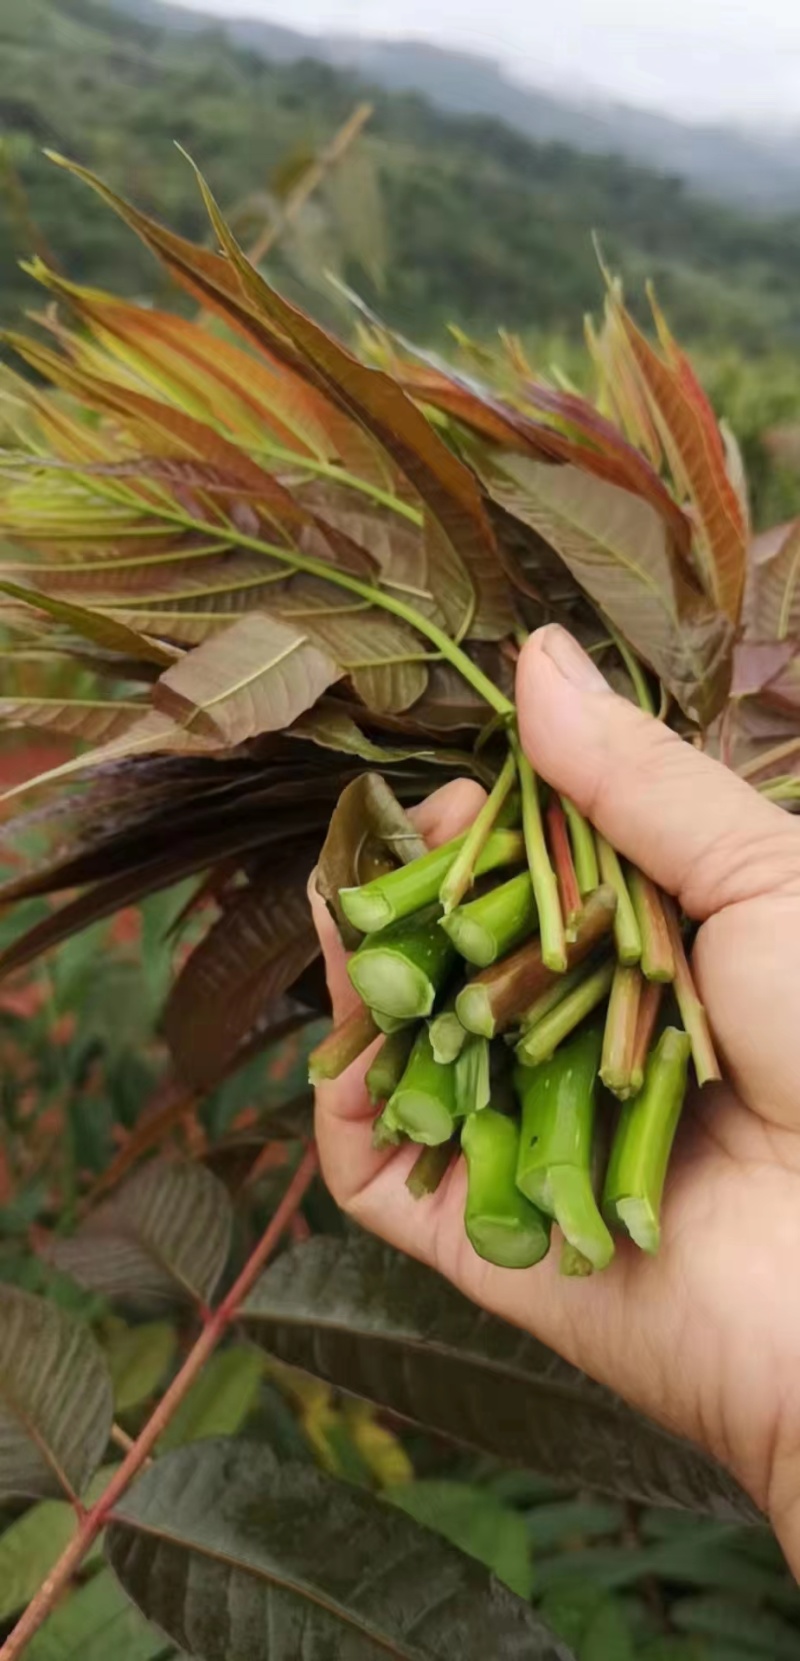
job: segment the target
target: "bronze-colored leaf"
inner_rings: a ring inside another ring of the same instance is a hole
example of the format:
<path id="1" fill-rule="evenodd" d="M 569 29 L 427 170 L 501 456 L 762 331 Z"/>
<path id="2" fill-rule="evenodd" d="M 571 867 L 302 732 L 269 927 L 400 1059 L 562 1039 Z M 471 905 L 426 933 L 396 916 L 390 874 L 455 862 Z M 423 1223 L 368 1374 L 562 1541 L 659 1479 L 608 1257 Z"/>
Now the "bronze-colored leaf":
<path id="1" fill-rule="evenodd" d="M 1 1497 L 81 1496 L 103 1457 L 114 1417 L 112 1385 L 105 1359 L 87 1324 L 46 1302 L 6 1285 L 0 1287 L 0 1493 Z"/>
<path id="2" fill-rule="evenodd" d="M 114 651 L 125 657 L 140 658 L 163 666 L 173 664 L 177 655 L 175 650 L 139 632 L 108 614 L 99 614 L 92 610 L 48 595 L 35 588 L 0 579 L 0 591 L 47 615 L 93 643 Z"/>
<path id="3" fill-rule="evenodd" d="M 336 920 L 345 945 L 355 946 L 360 938 L 349 923 L 339 904 L 339 889 L 363 883 L 378 873 L 412 861 L 426 851 L 426 845 L 384 778 L 377 773 L 363 773 L 344 790 L 337 801 L 320 854 L 316 875 L 316 885 Z"/>
<path id="4" fill-rule="evenodd" d="M 621 304 L 617 306 L 618 319 L 632 359 L 649 398 L 653 417 L 662 439 L 679 490 L 685 489 L 696 513 L 695 549 L 706 593 L 734 624 L 738 622 L 745 581 L 746 527 L 741 504 L 728 474 L 724 447 L 714 413 L 686 357 L 675 345 L 662 314 L 650 296 L 667 362 L 658 355 Z"/>
<path id="5" fill-rule="evenodd" d="M 94 742 L 101 741 L 110 742 L 127 733 L 135 722 L 139 721 L 146 706 L 134 702 L 48 698 L 0 697 L 0 724 L 10 727 L 30 728 L 51 731 L 73 738 Z"/>
<path id="6" fill-rule="evenodd" d="M 189 1084 L 209 1088 L 227 1072 L 234 1058 L 276 1001 L 320 950 L 310 914 L 305 885 L 312 856 L 306 863 L 290 867 L 283 863 L 236 892 L 235 897 L 185 964 L 170 997 L 165 1016 L 165 1032 L 176 1062 Z M 262 1041 L 269 1041 L 269 1022 Z"/>
<path id="7" fill-rule="evenodd" d="M 373 1401 L 433 1431 L 572 1485 L 618 1494 L 647 1503 L 671 1505 L 753 1520 L 756 1508 L 730 1475 L 698 1450 L 654 1424 L 525 1333 L 478 1309 L 434 1272 L 365 1235 L 354 1234 L 346 1240 L 318 1237 L 280 1257 L 265 1273 L 243 1307 L 242 1319 L 248 1333 L 275 1357 Z"/>
<path id="8" fill-rule="evenodd" d="M 800 637 L 800 519 L 785 525 L 778 526 L 756 538 L 750 549 L 744 617 L 748 636 L 757 641 L 797 642 Z"/>
<path id="9" fill-rule="evenodd" d="M 253 614 L 191 652 L 161 678 L 153 690 L 154 706 L 189 727 L 219 735 L 227 744 L 236 744 L 261 733 L 283 729 L 308 707 L 341 675 L 337 664 L 309 639 L 302 629 L 263 614 Z"/>
<path id="10" fill-rule="evenodd" d="M 530 1603 L 511 1593 L 478 1562 L 365 1489 L 333 1479 L 303 1462 L 280 1464 L 267 1445 L 219 1438 L 159 1457 L 117 1507 L 105 1542 L 108 1558 L 129 1597 L 181 1650 L 212 1661 L 334 1661 L 500 1661 L 572 1661 L 568 1648 L 552 1635 Z"/>
<path id="11" fill-rule="evenodd" d="M 193 1301 L 208 1304 L 226 1263 L 230 1246 L 232 1213 L 224 1186 L 202 1165 L 155 1160 L 135 1173 L 114 1196 L 92 1212 L 73 1237 L 59 1239 L 51 1245 L 48 1255 L 55 1265 L 85 1286 L 147 1314 Z"/>
<path id="12" fill-rule="evenodd" d="M 684 710 L 694 720 L 707 723 L 720 708 L 729 684 L 733 632 L 728 621 L 693 583 L 674 555 L 665 523 L 646 501 L 570 466 L 558 467 L 497 451 L 479 463 L 487 488 L 500 505 L 540 533 L 557 551 L 573 575 L 667 686 Z"/>

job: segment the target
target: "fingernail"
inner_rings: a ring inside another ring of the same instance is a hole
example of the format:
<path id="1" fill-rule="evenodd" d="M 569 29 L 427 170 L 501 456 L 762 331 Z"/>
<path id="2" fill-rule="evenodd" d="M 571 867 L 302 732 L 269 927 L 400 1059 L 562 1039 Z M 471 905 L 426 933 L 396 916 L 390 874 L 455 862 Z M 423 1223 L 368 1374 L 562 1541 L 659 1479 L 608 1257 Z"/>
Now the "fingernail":
<path id="1" fill-rule="evenodd" d="M 540 636 L 540 649 L 556 666 L 561 674 L 573 685 L 583 691 L 595 693 L 600 692 L 608 693 L 612 690 L 601 672 L 571 634 L 559 625 L 552 623 L 543 629 Z"/>

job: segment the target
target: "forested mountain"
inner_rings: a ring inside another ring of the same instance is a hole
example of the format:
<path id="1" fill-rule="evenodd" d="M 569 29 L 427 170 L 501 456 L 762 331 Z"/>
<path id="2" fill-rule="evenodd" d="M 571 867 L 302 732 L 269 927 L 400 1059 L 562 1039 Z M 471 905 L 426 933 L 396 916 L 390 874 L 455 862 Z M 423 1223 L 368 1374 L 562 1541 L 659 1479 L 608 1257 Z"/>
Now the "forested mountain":
<path id="1" fill-rule="evenodd" d="M 445 116 L 417 96 L 380 92 L 362 152 L 378 181 L 386 243 L 382 289 L 356 266 L 345 272 L 393 322 L 430 341 L 450 319 L 480 334 L 502 325 L 533 332 L 575 327 L 599 298 L 600 284 L 590 233 L 599 231 L 608 257 L 624 271 L 632 289 L 652 275 L 682 335 L 739 343 L 751 350 L 800 341 L 800 219 L 756 220 L 691 197 L 677 181 L 608 157 L 583 155 L 565 145 L 534 143 L 494 120 Z M 172 144 L 175 139 L 195 156 L 227 210 L 272 186 L 336 128 L 364 94 L 363 82 L 342 70 L 309 60 L 270 62 L 212 29 L 177 35 L 113 9 L 105 0 L 2 0 L 0 7 L 0 129 L 13 169 L 0 202 L 0 305 L 6 323 L 36 294 L 15 264 L 33 245 L 34 231 L 14 188 L 19 176 L 34 225 L 74 277 L 127 292 L 150 293 L 157 278 L 147 256 L 107 211 L 42 157 L 43 145 L 53 146 L 92 165 L 117 186 L 188 234 L 205 234 L 205 220 L 191 172 Z M 369 191 L 340 189 L 332 211 L 346 215 L 369 210 Z M 370 224 L 360 226 L 361 243 L 370 241 Z"/>
<path id="2" fill-rule="evenodd" d="M 417 40 L 381 39 L 345 34 L 308 36 L 269 21 L 233 15 L 218 20 L 230 40 L 252 48 L 271 60 L 290 61 L 310 55 L 323 61 L 352 68 L 385 89 L 417 92 L 445 111 L 498 118 L 534 140 L 563 142 L 589 154 L 616 154 L 679 177 L 698 191 L 762 213 L 800 208 L 800 149 L 796 134 L 760 133 L 718 124 L 694 124 L 614 101 L 558 94 L 517 81 L 489 57 Z M 197 11 L 162 0 L 110 0 L 116 7 L 165 28 L 191 34 L 215 21 L 203 12 L 203 0 L 197 0 Z M 502 13 L 498 16 L 498 33 L 502 37 Z"/>

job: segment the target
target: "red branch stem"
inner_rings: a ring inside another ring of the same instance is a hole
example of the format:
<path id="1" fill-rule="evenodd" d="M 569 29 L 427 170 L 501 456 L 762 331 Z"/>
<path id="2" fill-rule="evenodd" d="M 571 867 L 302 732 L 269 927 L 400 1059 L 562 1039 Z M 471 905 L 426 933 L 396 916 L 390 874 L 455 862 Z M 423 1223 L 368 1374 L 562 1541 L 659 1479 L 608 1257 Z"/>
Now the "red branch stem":
<path id="1" fill-rule="evenodd" d="M 309 1145 L 262 1237 L 226 1297 L 209 1316 L 188 1357 L 98 1501 L 85 1513 L 76 1533 L 0 1650 L 0 1661 L 16 1661 L 54 1607 L 104 1527 L 115 1507 L 146 1463 L 185 1396 L 235 1318 L 240 1307 L 300 1205 L 318 1166 L 316 1147 Z"/>

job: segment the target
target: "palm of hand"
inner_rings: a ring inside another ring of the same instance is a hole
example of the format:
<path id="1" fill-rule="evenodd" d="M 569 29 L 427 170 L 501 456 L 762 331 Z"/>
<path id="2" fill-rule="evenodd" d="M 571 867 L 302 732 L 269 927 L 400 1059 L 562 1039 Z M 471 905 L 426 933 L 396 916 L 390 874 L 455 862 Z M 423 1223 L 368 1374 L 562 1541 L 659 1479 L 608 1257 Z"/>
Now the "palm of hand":
<path id="1" fill-rule="evenodd" d="M 527 1330 L 668 1427 L 697 1441 L 728 1466 L 780 1528 L 794 1506 L 795 1474 L 800 1474 L 800 1403 L 793 1389 L 800 1361 L 800 1327 L 794 1265 L 800 1261 L 800 1120 L 790 1018 L 800 959 L 800 898 L 784 893 L 729 906 L 702 928 L 696 956 L 704 994 L 740 1093 L 725 1085 L 695 1093 L 686 1106 L 664 1202 L 662 1251 L 652 1260 L 622 1241 L 610 1270 L 587 1281 L 565 1281 L 558 1273 L 557 1252 L 531 1271 L 504 1271 L 477 1258 L 464 1233 L 465 1172 L 461 1161 L 452 1167 L 437 1194 L 418 1203 L 404 1186 L 416 1149 L 377 1154 L 370 1143 L 373 1112 L 363 1083 L 368 1057 L 318 1093 L 318 1136 L 323 1165 L 334 1195 L 361 1225 L 438 1270 L 474 1301 Z M 421 827 L 432 843 L 447 838 L 474 814 L 474 800 L 464 785 L 422 809 Z M 337 1016 L 344 1013 L 352 997 L 336 932 L 318 902 L 317 914 Z"/>

